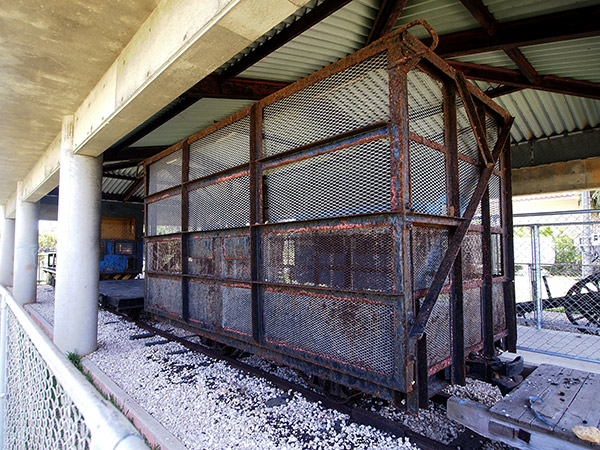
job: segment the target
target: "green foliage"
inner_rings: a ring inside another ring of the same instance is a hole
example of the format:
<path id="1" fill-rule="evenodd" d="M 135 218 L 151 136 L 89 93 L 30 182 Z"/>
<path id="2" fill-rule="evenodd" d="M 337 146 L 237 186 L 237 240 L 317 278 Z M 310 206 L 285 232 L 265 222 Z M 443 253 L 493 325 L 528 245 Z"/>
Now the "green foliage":
<path id="1" fill-rule="evenodd" d="M 39 249 L 38 250 L 40 253 L 45 252 L 52 252 L 56 251 L 57 239 L 55 232 L 44 231 L 39 234 L 38 241 L 38 245 Z"/>
<path id="2" fill-rule="evenodd" d="M 574 239 L 565 233 L 561 227 L 553 228 L 549 226 L 540 227 L 540 236 L 549 237 L 553 239 L 555 254 L 555 261 L 553 265 L 543 266 L 551 275 L 560 276 L 576 276 L 580 275 L 582 261 L 580 248 L 575 243 Z M 554 230 L 557 232 L 555 236 Z"/>

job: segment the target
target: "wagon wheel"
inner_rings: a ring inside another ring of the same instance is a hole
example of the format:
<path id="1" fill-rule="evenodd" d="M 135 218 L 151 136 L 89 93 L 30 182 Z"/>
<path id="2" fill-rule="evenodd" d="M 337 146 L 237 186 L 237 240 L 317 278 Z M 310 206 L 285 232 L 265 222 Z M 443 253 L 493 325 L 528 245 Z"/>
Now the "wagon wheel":
<path id="1" fill-rule="evenodd" d="M 597 331 L 582 328 L 578 328 L 581 332 L 597 334 L 600 329 L 600 278 L 600 273 L 595 273 L 575 283 L 568 291 L 564 298 L 564 303 L 565 313 L 570 322 L 575 325 L 597 327 Z"/>

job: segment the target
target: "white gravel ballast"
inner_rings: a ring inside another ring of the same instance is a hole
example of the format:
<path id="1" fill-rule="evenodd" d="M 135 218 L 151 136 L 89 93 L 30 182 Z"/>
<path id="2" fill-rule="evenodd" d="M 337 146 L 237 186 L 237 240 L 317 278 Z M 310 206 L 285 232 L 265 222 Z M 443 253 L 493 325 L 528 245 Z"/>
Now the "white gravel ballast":
<path id="1" fill-rule="evenodd" d="M 99 311 L 98 349 L 87 357 L 92 362 L 136 401 L 189 449 L 419 449 L 406 439 L 396 438 L 371 427 L 351 423 L 348 416 L 309 401 L 298 393 L 282 391 L 265 380 L 251 376 L 231 367 L 225 363 L 185 349 L 182 345 L 173 342 L 148 346 L 144 343 L 161 340 L 157 337 L 131 340 L 130 336 L 146 332 L 130 322 L 109 312 Z M 363 406 L 379 411 L 382 415 L 406 424 L 415 431 L 446 443 L 452 441 L 464 428 L 446 418 L 444 408 L 434 405 L 416 417 L 398 411 L 386 402 L 366 398 Z M 30 306 L 52 324 L 54 289 L 42 285 L 38 290 L 38 303 Z M 295 372 L 252 355 L 242 361 L 266 368 L 280 376 L 297 381 Z M 471 383 L 464 389 L 472 398 L 492 401 L 499 395 L 488 384 Z M 175 334 L 189 336 L 187 331 L 174 329 Z M 172 329 L 161 323 L 160 328 Z M 460 389 L 456 388 L 454 394 L 459 394 Z"/>

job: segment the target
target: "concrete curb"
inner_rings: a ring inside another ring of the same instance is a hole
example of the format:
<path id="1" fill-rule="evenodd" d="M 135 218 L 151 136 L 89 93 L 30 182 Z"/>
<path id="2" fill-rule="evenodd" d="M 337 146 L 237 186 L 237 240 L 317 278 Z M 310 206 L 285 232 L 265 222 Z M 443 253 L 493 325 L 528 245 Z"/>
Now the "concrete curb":
<path id="1" fill-rule="evenodd" d="M 152 447 L 160 448 L 162 450 L 186 450 L 185 446 L 171 433 L 161 424 L 139 405 L 134 399 L 115 383 L 93 363 L 84 357 L 81 360 L 83 368 L 91 377 L 95 385 L 100 391 L 113 400 L 127 418 L 129 418 Z M 53 326 L 49 324 L 46 320 L 33 309 L 26 306 L 26 310 L 37 324 L 43 329 L 51 339 L 53 335 Z"/>

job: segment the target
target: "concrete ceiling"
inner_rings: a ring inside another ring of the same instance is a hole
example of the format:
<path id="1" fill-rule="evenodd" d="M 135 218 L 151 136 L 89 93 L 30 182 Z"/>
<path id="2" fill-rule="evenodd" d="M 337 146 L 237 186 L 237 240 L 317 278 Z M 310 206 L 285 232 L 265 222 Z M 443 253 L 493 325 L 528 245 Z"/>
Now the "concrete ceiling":
<path id="1" fill-rule="evenodd" d="M 0 203 L 4 203 L 16 189 L 16 183 L 24 178 L 60 131 L 62 117 L 75 111 L 157 5 L 159 0 L 139 0 L 132 2 L 117 0 L 90 1 L 86 0 L 53 0 L 40 2 L 35 0 L 8 0 L 0 3 L 0 112 L 0 166 L 3 170 L 0 179 Z"/>

